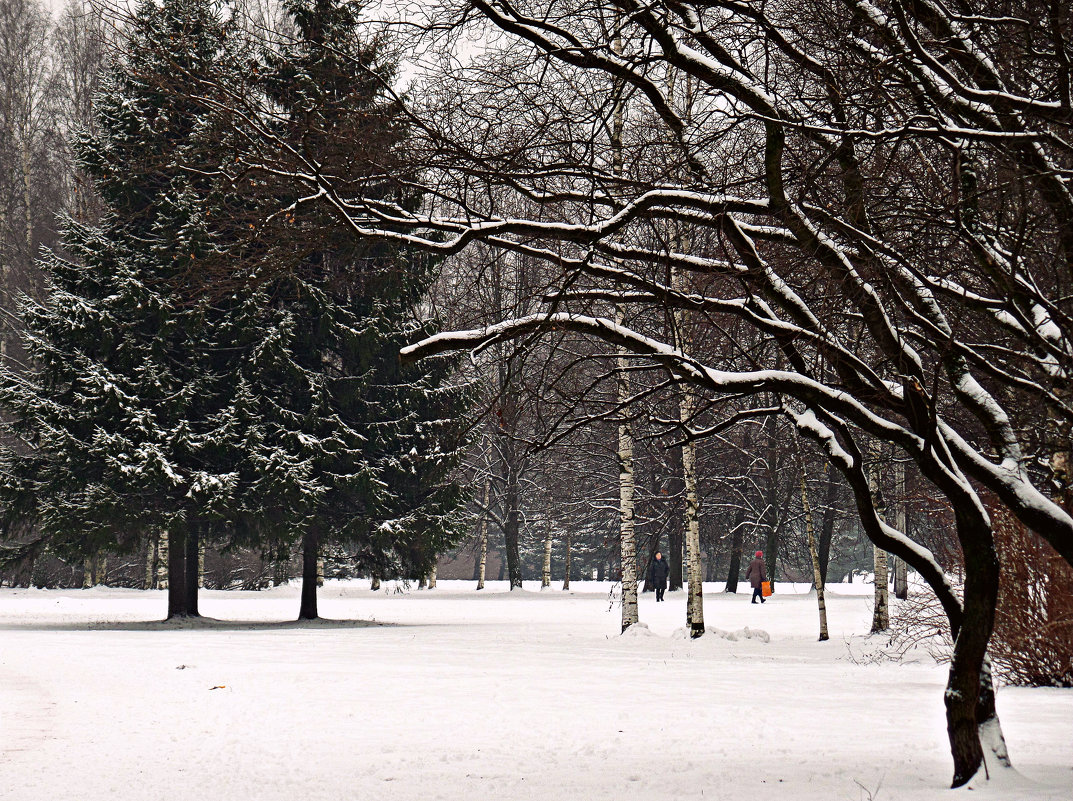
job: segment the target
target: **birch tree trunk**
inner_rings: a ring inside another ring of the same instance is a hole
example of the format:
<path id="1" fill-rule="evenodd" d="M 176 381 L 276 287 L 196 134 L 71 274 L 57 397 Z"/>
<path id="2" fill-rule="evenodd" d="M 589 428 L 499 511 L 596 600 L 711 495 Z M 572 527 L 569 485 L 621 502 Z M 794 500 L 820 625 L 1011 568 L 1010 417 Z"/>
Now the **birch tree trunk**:
<path id="1" fill-rule="evenodd" d="M 565 534 L 564 574 L 563 590 L 570 590 L 570 581 L 572 558 L 572 542 L 570 533 Z"/>
<path id="2" fill-rule="evenodd" d="M 808 544 L 813 567 L 813 577 L 816 590 L 819 615 L 819 641 L 825 641 L 829 640 L 826 606 L 825 601 L 825 591 L 817 545 L 812 510 L 808 495 L 805 465 L 798 441 L 797 445 L 800 474 L 800 487 L 802 504 L 805 520 Z"/>
<path id="3" fill-rule="evenodd" d="M 428 589 L 432 589 L 436 588 L 437 580 L 437 563 L 434 561 L 430 569 L 428 576 Z"/>
<path id="4" fill-rule="evenodd" d="M 639 621 L 638 609 L 636 555 L 634 523 L 634 500 L 635 490 L 633 460 L 633 441 L 626 405 L 630 397 L 630 377 L 628 371 L 629 362 L 626 349 L 620 346 L 618 350 L 616 378 L 617 398 L 619 407 L 618 448 L 620 504 L 620 558 L 622 573 L 622 606 L 621 631 Z M 625 112 L 622 81 L 616 81 L 611 137 L 612 171 L 616 177 L 621 177 L 623 170 L 623 135 Z M 623 53 L 623 44 L 620 31 L 616 30 L 612 47 L 617 56 Z M 624 313 L 621 305 L 616 305 L 615 314 L 616 323 L 620 325 L 624 322 Z M 616 29 L 620 26 L 620 18 L 616 13 Z"/>
<path id="5" fill-rule="evenodd" d="M 888 580 L 887 552 L 874 544 L 873 549 L 874 577 L 874 606 L 871 633 L 879 633 L 889 628 Z M 869 479 L 870 489 L 873 497 L 877 515 L 882 519 L 885 515 L 885 503 L 882 493 L 879 478 L 879 469 L 876 448 L 872 448 L 872 467 L 869 471 Z"/>
<path id="6" fill-rule="evenodd" d="M 686 495 L 685 516 L 685 537 L 688 590 L 686 616 L 691 638 L 698 638 L 704 635 L 705 629 L 703 610 L 703 600 L 699 527 L 699 498 L 697 484 L 695 443 L 691 440 L 682 445 L 683 475 Z M 683 394 L 680 403 L 680 412 L 683 425 L 693 416 L 693 393 L 687 389 Z"/>
<path id="7" fill-rule="evenodd" d="M 94 566 L 95 557 L 92 555 L 85 557 L 83 564 L 83 574 L 82 589 L 88 589 L 94 586 Z"/>
<path id="8" fill-rule="evenodd" d="M 170 563 L 169 550 L 169 532 L 165 530 L 157 534 L 156 553 L 156 581 L 155 585 L 157 589 L 169 589 L 169 567 Z"/>
<path id="9" fill-rule="evenodd" d="M 144 585 L 144 589 L 149 590 L 153 589 L 156 570 L 156 565 L 158 541 L 158 536 L 150 536 L 147 541 L 146 566 Z"/>
<path id="10" fill-rule="evenodd" d="M 487 563 L 488 543 L 488 511 L 490 500 L 491 477 L 486 475 L 483 490 L 483 511 L 480 523 L 480 542 L 477 583 L 477 590 L 484 589 Z"/>
<path id="11" fill-rule="evenodd" d="M 544 548 L 542 566 L 541 591 L 550 590 L 551 580 L 551 563 L 553 539 L 551 525 L 549 524 L 546 528 L 544 540 Z"/>
<path id="12" fill-rule="evenodd" d="M 316 583 L 317 587 L 324 587 L 325 565 L 324 558 L 318 556 L 316 568 L 317 571 L 316 576 Z"/>

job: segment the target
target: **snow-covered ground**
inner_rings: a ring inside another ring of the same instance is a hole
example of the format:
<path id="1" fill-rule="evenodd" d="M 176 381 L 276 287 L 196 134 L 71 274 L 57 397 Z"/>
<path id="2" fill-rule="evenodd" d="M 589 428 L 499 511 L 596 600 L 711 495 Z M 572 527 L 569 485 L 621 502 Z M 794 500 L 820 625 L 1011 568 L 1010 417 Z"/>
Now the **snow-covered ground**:
<path id="1" fill-rule="evenodd" d="M 871 615 L 869 587 L 857 584 L 829 588 L 830 642 L 818 643 L 815 599 L 783 584 L 767 605 L 750 605 L 748 593 L 729 596 L 706 584 L 705 614 L 709 627 L 767 632 L 771 639 L 707 637 L 694 642 L 674 634 L 685 623 L 683 592 L 658 605 L 650 593 L 641 599 L 641 617 L 650 630 L 621 638 L 610 584 L 576 582 L 574 591 L 508 592 L 501 582 L 475 593 L 470 582 L 443 582 L 433 591 L 369 592 L 367 582 L 329 582 L 321 594 L 321 614 L 336 621 L 297 625 L 298 586 L 257 593 L 204 592 L 200 609 L 216 620 L 201 624 L 163 624 L 164 593 L 105 589 L 56 591 L 0 589 L 0 798 L 22 801 L 145 799 L 216 801 L 242 800 L 486 799 L 724 799 L 820 801 L 975 798 L 1073 799 L 1073 690 L 1004 688 L 998 694 L 999 710 L 1017 772 L 969 792 L 945 790 L 951 774 L 942 709 L 945 669 L 923 656 L 896 663 L 869 658 L 886 640 L 866 637 Z"/>

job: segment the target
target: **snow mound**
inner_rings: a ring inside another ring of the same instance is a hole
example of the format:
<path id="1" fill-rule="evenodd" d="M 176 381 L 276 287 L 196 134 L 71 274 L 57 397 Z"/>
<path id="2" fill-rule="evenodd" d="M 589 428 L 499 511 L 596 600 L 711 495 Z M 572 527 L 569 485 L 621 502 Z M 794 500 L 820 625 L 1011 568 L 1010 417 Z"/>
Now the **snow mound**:
<path id="1" fill-rule="evenodd" d="M 638 622 L 633 624 L 632 624 L 624 631 L 623 631 L 621 636 L 626 637 L 654 637 L 658 635 L 651 631 L 646 623 L 642 622 Z"/>
<path id="2" fill-rule="evenodd" d="M 768 632 L 758 629 L 753 629 L 747 626 L 743 628 L 735 631 L 729 631 L 713 627 L 706 627 L 706 633 L 712 635 L 731 641 L 748 640 L 748 639 L 755 640 L 766 643 L 770 642 L 771 638 Z"/>

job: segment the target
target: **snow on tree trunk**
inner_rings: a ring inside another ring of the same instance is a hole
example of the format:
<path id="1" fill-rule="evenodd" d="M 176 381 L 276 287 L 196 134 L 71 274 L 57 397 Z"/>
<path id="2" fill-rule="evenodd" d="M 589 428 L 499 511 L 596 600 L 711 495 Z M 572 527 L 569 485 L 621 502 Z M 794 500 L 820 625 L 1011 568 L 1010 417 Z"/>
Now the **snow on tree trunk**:
<path id="1" fill-rule="evenodd" d="M 549 522 L 545 531 L 542 567 L 541 591 L 550 589 L 551 581 L 551 561 L 553 540 L 551 526 Z"/>
<path id="2" fill-rule="evenodd" d="M 203 541 L 199 543 L 198 554 L 198 588 L 204 588 L 205 584 L 205 565 L 206 547 Z"/>
<path id="3" fill-rule="evenodd" d="M 480 533 L 477 590 L 483 589 L 485 585 L 488 547 L 488 506 L 490 501 L 491 477 L 486 475 L 483 490 L 483 510 L 480 522 Z"/>
<path id="4" fill-rule="evenodd" d="M 317 587 L 324 587 L 324 557 L 318 557 L 317 564 L 317 570 L 316 581 Z"/>
<path id="5" fill-rule="evenodd" d="M 813 577 L 816 590 L 819 615 L 819 641 L 827 641 L 829 637 L 825 599 L 825 592 L 817 546 L 811 505 L 808 496 L 805 466 L 800 450 L 800 446 L 798 442 L 798 455 L 800 471 L 800 483 L 801 497 L 806 527 L 808 545 L 813 567 Z"/>
<path id="6" fill-rule="evenodd" d="M 313 527 L 309 525 L 303 533 L 302 545 L 303 553 L 303 575 L 300 606 L 299 619 L 313 620 L 318 618 L 317 589 L 317 574 L 319 550 L 319 543 L 317 533 Z"/>
<path id="7" fill-rule="evenodd" d="M 565 536 L 564 573 L 563 591 L 570 589 L 570 579 L 572 559 L 572 543 L 571 536 L 568 532 Z"/>

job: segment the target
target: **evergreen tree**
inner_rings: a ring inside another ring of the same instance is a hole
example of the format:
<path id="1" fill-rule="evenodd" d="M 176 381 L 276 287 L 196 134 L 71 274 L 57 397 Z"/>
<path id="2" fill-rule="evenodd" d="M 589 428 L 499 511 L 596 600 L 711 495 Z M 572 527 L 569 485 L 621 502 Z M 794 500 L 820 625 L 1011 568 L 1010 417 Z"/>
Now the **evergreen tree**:
<path id="1" fill-rule="evenodd" d="M 196 583 L 184 580 L 196 571 L 197 538 L 215 521 L 227 519 L 237 475 L 218 459 L 222 432 L 231 423 L 220 399 L 232 400 L 232 376 L 213 341 L 228 310 L 188 291 L 200 259 L 211 258 L 224 247 L 209 221 L 212 210 L 226 209 L 228 189 L 213 177 L 227 131 L 196 97 L 195 87 L 217 81 L 229 30 L 216 7 L 194 0 L 145 1 L 134 14 L 124 54 L 110 69 L 96 104 L 96 133 L 79 143 L 80 167 L 92 178 L 104 210 L 98 227 L 66 220 L 61 249 L 40 262 L 48 282 L 48 297 L 39 305 L 25 299 L 23 313 L 33 369 L 22 375 L 5 367 L 0 395 L 20 444 L 4 452 L 5 531 L 34 522 L 39 538 L 62 556 L 135 548 L 141 536 L 158 529 L 170 532 L 169 615 L 196 614 Z"/>
<path id="2" fill-rule="evenodd" d="M 303 591 L 300 617 L 316 617 L 316 558 L 329 549 L 346 563 L 383 577 L 425 573 L 437 555 L 457 540 L 461 492 L 448 478 L 461 453 L 466 391 L 448 384 L 453 365 L 447 359 L 403 367 L 396 354 L 404 344 L 431 331 L 433 321 L 419 322 L 418 311 L 431 279 L 432 263 L 425 257 L 390 244 L 364 239 L 327 203 L 299 203 L 307 188 L 285 177 L 298 171 L 297 163 L 284 161 L 271 164 L 259 181 L 268 206 L 263 216 L 276 222 L 268 237 L 276 278 L 265 287 L 282 322 L 279 354 L 290 362 L 258 377 L 259 395 L 273 399 L 279 435 L 297 445 L 297 455 L 312 466 L 318 489 L 302 529 Z M 358 4 L 336 0 L 290 0 L 283 4 L 297 31 L 292 44 L 265 55 L 257 72 L 278 120 L 276 132 L 307 162 L 332 175 L 341 191 L 401 202 L 415 208 L 422 199 L 400 181 L 383 180 L 384 171 L 403 173 L 406 133 L 401 106 L 384 92 L 395 72 L 377 42 L 363 39 Z M 281 206 L 293 211 L 271 215 Z"/>

